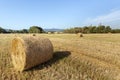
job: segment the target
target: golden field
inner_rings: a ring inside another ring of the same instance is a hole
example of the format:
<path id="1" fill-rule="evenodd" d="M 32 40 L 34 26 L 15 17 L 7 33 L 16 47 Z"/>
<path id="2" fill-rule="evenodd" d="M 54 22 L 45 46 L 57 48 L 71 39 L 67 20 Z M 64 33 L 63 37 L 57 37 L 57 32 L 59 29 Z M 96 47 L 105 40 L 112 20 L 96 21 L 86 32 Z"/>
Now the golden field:
<path id="1" fill-rule="evenodd" d="M 83 34 L 83 36 L 85 36 L 80 38 L 78 35 L 74 34 L 36 34 L 36 36 L 42 37 L 46 37 L 50 39 L 54 47 L 54 54 L 53 58 L 49 61 L 39 65 L 33 68 L 23 72 L 19 72 L 15 71 L 13 66 L 12 63 L 10 54 L 11 40 L 16 36 L 29 36 L 33 34 L 0 34 L 0 80 L 120 80 L 120 38 L 120 34 Z"/>

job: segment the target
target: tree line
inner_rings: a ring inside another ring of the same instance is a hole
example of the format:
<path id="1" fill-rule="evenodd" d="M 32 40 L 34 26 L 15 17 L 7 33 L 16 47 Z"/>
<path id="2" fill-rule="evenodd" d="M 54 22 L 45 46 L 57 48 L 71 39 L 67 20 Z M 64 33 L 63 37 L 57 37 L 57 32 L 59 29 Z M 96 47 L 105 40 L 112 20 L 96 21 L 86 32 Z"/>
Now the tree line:
<path id="1" fill-rule="evenodd" d="M 90 25 L 92 26 L 77 27 L 70 28 L 68 29 L 64 29 L 64 31 L 62 32 L 67 33 L 120 33 L 120 29 L 113 29 L 109 26 L 102 25 L 94 26 Z M 16 30 L 9 29 L 5 29 L 1 27 L 0 28 L 0 33 L 47 33 L 41 28 L 43 27 L 36 26 L 32 26 L 28 29 Z"/>
<path id="2" fill-rule="evenodd" d="M 0 27 L 0 33 L 44 33 L 45 32 L 41 27 L 37 26 L 32 26 L 28 29 L 17 30 L 7 29 L 2 29 L 4 28 Z"/>
<path id="3" fill-rule="evenodd" d="M 102 25 L 94 26 L 91 25 L 91 26 L 77 27 L 75 27 L 67 29 L 64 30 L 64 33 L 120 33 L 120 29 L 113 29 L 109 26 Z"/>

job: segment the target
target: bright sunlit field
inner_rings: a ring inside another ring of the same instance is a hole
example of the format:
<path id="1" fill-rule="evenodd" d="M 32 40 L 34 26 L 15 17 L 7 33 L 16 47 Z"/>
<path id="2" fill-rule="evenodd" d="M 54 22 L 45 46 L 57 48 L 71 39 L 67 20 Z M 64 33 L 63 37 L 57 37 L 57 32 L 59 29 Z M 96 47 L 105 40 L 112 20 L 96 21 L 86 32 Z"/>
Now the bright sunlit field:
<path id="1" fill-rule="evenodd" d="M 74 34 L 36 34 L 36 36 L 42 37 L 46 37 L 50 39 L 54 47 L 54 54 L 52 59 L 48 61 L 33 68 L 23 72 L 19 72 L 15 71 L 12 63 L 10 54 L 11 54 L 10 50 L 11 44 L 11 40 L 16 36 L 29 36 L 33 34 L 0 34 L 0 80 L 120 80 L 120 34 L 83 34 L 83 37 L 79 37 L 78 35 Z"/>

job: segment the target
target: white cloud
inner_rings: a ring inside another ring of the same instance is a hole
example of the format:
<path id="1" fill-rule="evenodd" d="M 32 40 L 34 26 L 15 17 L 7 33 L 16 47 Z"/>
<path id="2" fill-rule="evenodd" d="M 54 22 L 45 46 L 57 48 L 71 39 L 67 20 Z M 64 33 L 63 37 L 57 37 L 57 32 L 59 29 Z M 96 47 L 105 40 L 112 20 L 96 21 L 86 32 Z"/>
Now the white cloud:
<path id="1" fill-rule="evenodd" d="M 111 25 L 116 25 L 120 26 L 120 10 L 116 10 L 115 12 L 115 10 L 109 13 L 109 14 L 98 16 L 95 18 L 88 18 L 85 22 L 85 24 L 97 24 L 101 23 Z"/>

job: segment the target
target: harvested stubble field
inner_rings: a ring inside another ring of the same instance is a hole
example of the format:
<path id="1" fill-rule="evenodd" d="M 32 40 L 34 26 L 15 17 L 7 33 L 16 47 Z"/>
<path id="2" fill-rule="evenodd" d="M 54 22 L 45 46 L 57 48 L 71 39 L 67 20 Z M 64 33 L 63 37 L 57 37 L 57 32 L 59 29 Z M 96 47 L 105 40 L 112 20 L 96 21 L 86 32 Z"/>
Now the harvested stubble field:
<path id="1" fill-rule="evenodd" d="M 51 40 L 54 47 L 54 54 L 53 58 L 49 61 L 26 71 L 22 72 L 18 72 L 14 70 L 11 59 L 10 52 L 10 45 L 11 41 L 15 35 L 15 34 L 0 34 L 0 80 L 120 80 L 120 38 L 120 34 L 84 34 L 84 37 L 81 38 L 79 37 L 75 34 L 36 34 L 36 36 L 45 37 L 49 38 Z M 31 35 L 33 34 L 16 34 L 18 36 L 26 36 Z"/>

